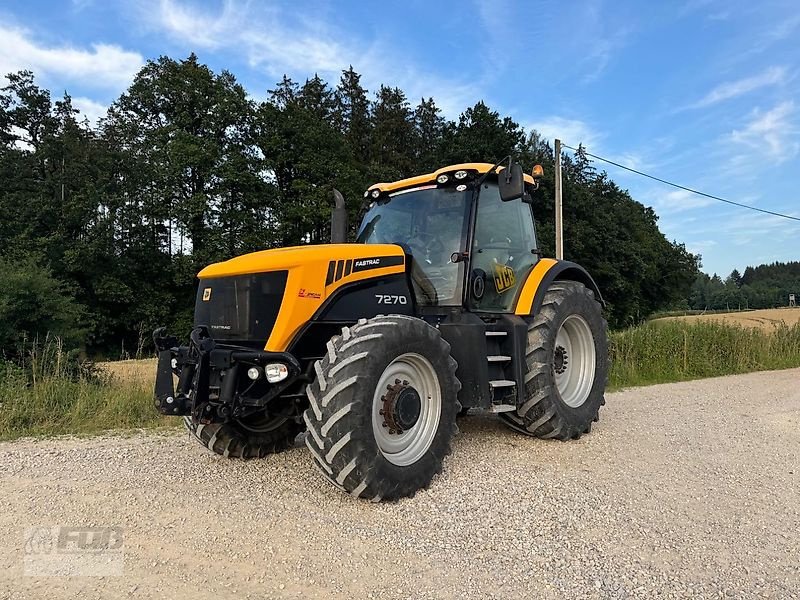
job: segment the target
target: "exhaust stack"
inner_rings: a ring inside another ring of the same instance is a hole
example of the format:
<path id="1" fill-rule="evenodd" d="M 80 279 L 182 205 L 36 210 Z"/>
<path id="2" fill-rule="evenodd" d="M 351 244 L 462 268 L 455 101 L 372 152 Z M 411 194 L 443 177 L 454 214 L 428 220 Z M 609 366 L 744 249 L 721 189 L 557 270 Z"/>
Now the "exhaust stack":
<path id="1" fill-rule="evenodd" d="M 331 216 L 331 226 L 330 243 L 347 243 L 348 218 L 345 201 L 343 196 L 338 190 L 333 188 L 334 205 Z"/>

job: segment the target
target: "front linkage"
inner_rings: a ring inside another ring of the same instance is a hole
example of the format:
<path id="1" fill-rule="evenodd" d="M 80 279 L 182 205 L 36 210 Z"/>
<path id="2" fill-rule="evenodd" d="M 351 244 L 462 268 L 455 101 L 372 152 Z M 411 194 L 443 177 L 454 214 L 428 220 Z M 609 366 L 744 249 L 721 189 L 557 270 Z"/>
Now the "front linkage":
<path id="1" fill-rule="evenodd" d="M 242 418 L 263 410 L 269 401 L 278 396 L 298 379 L 301 373 L 300 363 L 289 353 L 260 351 L 234 346 L 218 345 L 210 335 L 206 326 L 197 326 L 190 333 L 188 346 L 179 346 L 176 337 L 166 335 L 166 327 L 158 328 L 153 333 L 153 339 L 158 352 L 158 363 L 155 387 L 155 408 L 163 414 L 173 416 L 190 416 L 195 423 L 225 422 L 231 418 Z M 269 383 L 264 367 L 278 370 L 282 379 Z M 179 378 L 176 389 L 173 376 Z"/>

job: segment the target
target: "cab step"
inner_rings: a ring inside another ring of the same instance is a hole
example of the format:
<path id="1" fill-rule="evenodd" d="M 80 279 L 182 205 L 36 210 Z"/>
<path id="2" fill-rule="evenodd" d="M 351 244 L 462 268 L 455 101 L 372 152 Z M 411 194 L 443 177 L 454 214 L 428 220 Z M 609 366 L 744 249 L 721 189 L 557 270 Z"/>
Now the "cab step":
<path id="1" fill-rule="evenodd" d="M 503 337 L 507 336 L 507 332 L 506 331 L 494 330 L 487 330 L 485 333 L 486 337 Z"/>
<path id="2" fill-rule="evenodd" d="M 504 380 L 491 380 L 489 383 L 491 388 L 494 389 L 501 388 L 512 387 L 516 385 L 515 381 L 511 380 L 507 380 L 503 379 Z"/>
<path id="3" fill-rule="evenodd" d="M 499 355 L 489 355 L 487 358 L 488 362 L 492 363 L 497 362 L 507 362 L 511 360 L 511 356 Z"/>
<path id="4" fill-rule="evenodd" d="M 517 406 L 510 404 L 495 404 L 490 407 L 488 412 L 492 413 L 496 413 L 509 412 L 516 410 Z"/>

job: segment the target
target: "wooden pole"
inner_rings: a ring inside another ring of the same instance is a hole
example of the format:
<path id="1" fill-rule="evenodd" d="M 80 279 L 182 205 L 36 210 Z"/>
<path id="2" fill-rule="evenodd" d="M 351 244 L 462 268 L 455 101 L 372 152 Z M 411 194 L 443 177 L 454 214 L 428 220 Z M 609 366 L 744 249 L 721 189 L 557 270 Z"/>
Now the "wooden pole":
<path id="1" fill-rule="evenodd" d="M 562 202 L 562 185 L 561 162 L 561 139 L 555 139 L 555 239 L 555 252 L 557 260 L 563 260 L 564 256 L 563 239 Z"/>

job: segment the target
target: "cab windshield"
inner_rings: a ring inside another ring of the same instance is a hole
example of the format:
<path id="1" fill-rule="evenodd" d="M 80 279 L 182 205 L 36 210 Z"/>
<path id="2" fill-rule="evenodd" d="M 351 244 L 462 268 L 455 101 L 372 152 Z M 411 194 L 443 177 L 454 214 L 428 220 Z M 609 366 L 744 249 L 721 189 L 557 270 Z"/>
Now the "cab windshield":
<path id="1" fill-rule="evenodd" d="M 411 277 L 419 303 L 425 305 L 444 306 L 461 305 L 464 275 L 464 262 L 451 263 L 451 255 L 456 252 L 465 252 L 468 226 L 471 192 L 433 186 L 426 186 L 394 193 L 389 198 L 373 202 L 365 215 L 356 242 L 370 244 L 385 243 L 401 245 L 412 257 Z"/>

